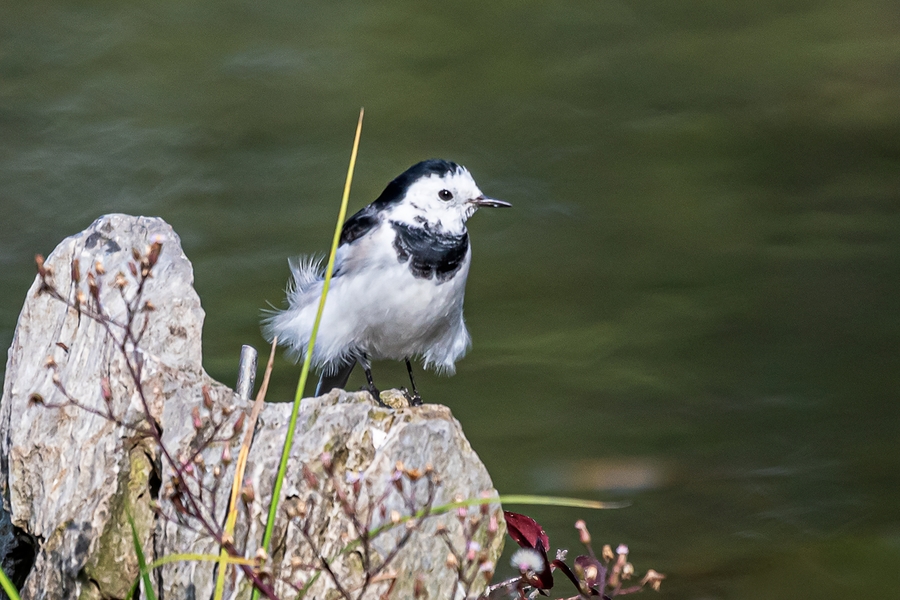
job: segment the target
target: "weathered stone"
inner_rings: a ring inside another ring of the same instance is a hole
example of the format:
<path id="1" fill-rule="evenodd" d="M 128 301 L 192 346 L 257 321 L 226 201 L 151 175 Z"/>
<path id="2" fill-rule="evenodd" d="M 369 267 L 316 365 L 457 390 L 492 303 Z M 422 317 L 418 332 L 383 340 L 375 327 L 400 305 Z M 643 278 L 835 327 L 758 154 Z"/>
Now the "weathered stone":
<path id="1" fill-rule="evenodd" d="M 202 308 L 192 285 L 192 272 L 176 234 L 160 219 L 112 215 L 100 219 L 84 232 L 62 242 L 47 261 L 55 288 L 72 301 L 80 289 L 87 293 L 85 275 L 99 259 L 106 273 L 99 292 L 105 312 L 114 321 L 123 322 L 137 285 L 129 269 L 133 247 L 142 252 L 153 241 L 162 242 L 162 252 L 143 293 L 156 310 L 137 315 L 138 329 L 148 320 L 137 351 L 142 367 L 140 387 L 134 382 L 126 356 L 136 351 L 128 344 L 123 350 L 115 338 L 122 333 L 115 325 L 109 331 L 88 316 L 39 291 L 40 281 L 31 286 L 9 354 L 0 415 L 0 491 L 14 527 L 38 540 L 37 558 L 23 589 L 23 598 L 123 598 L 138 572 L 127 515 L 131 512 L 147 559 L 177 553 L 217 554 L 219 544 L 194 521 L 194 530 L 176 524 L 180 513 L 164 491 L 174 472 L 163 451 L 126 424 L 145 426 L 143 400 L 162 427 L 162 443 L 174 461 L 189 460 L 216 420 L 224 424 L 193 462 L 206 488 L 202 501 L 211 528 L 223 524 L 236 461 L 223 461 L 223 451 L 236 459 L 242 434 L 232 432 L 233 421 L 250 409 L 227 388 L 209 378 L 201 367 Z M 320 555 L 328 556 L 342 586 L 356 597 L 364 579 L 359 551 L 339 553 L 357 534 L 325 478 L 320 458 L 329 452 L 339 487 L 350 494 L 357 477 L 362 498 L 385 498 L 375 506 L 371 527 L 391 521 L 392 511 L 405 517 L 411 510 L 391 487 L 397 461 L 422 473 L 429 464 L 440 477 L 433 506 L 493 491 L 489 476 L 447 408 L 436 406 L 391 409 L 377 406 L 367 393 L 334 392 L 302 403 L 267 569 L 280 579 L 275 588 L 283 598 L 297 594 L 284 582 L 309 581 L 312 571 L 291 569 L 291 559 L 320 567 L 308 543 L 302 539 L 296 517 L 289 525 L 285 510 L 301 500 L 315 500 L 314 521 L 309 525 Z M 240 503 L 235 542 L 251 558 L 259 547 L 291 408 L 287 403 L 264 406 L 243 480 L 253 490 L 252 499 Z M 460 521 L 455 513 L 424 519 L 386 570 L 396 574 L 390 598 L 410 598 L 415 575 L 421 574 L 430 598 L 462 598 L 455 572 L 445 566 L 448 549 L 436 534 L 439 523 L 446 528 L 457 552 L 464 553 Z M 211 597 L 216 573 L 211 562 L 185 561 L 169 564 L 153 574 L 166 598 Z M 483 549 L 479 558 L 495 560 L 502 546 L 503 520 L 495 503 L 490 509 L 501 530 L 489 536 L 483 528 L 474 537 Z M 109 406 L 119 423 L 72 404 L 57 409 L 47 405 L 67 403 L 53 375 L 71 397 L 95 411 L 106 411 L 101 391 L 104 376 L 113 391 Z M 376 563 L 389 554 L 406 529 L 401 525 L 373 540 L 370 553 Z M 338 592 L 324 572 L 310 588 L 307 598 L 332 598 Z M 227 578 L 227 598 L 249 598 L 249 584 L 241 575 Z M 370 584 L 364 598 L 381 597 L 391 583 Z M 161 483 L 160 509 L 168 518 L 158 518 L 149 506 Z M 128 282 L 123 294 L 111 284 L 120 271 Z M 418 480 L 417 509 L 424 505 L 425 478 Z M 303 474 L 303 466 L 319 473 L 316 487 Z M 78 259 L 81 284 L 72 281 L 73 259 Z M 480 575 L 472 593 L 484 586 Z M 48 356 L 57 367 L 46 367 Z"/>

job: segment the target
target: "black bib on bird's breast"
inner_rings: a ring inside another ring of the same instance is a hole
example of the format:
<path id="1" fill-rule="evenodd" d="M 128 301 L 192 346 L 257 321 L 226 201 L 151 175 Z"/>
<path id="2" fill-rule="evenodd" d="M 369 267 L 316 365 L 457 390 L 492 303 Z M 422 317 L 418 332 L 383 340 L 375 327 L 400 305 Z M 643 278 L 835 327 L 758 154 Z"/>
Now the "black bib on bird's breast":
<path id="1" fill-rule="evenodd" d="M 427 224 L 421 227 L 409 225 L 395 221 L 390 222 L 396 233 L 393 244 L 400 262 L 408 262 L 411 273 L 417 278 L 428 279 L 436 278 L 438 284 L 450 280 L 461 267 L 468 251 L 468 232 L 456 235 L 435 231 Z"/>

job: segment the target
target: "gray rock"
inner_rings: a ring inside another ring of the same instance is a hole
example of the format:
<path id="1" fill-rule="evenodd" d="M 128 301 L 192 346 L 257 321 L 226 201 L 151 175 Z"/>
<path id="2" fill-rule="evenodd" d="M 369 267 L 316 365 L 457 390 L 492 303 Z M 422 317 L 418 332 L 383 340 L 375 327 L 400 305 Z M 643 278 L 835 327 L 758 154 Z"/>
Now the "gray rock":
<path id="1" fill-rule="evenodd" d="M 137 285 L 129 270 L 133 247 L 142 252 L 154 241 L 162 242 L 162 252 L 142 295 L 156 308 L 137 316 L 135 332 L 147 324 L 137 349 L 127 342 L 120 348 L 122 330 L 113 325 L 108 332 L 100 323 L 40 291 L 40 278 L 30 289 L 9 353 L 0 414 L 0 491 L 13 527 L 37 540 L 37 555 L 22 592 L 24 598 L 124 598 L 138 571 L 127 514 L 133 515 L 147 560 L 176 553 L 218 554 L 219 544 L 196 520 L 186 519 L 171 496 L 174 467 L 147 435 L 139 435 L 134 426 L 146 428 L 140 391 L 131 376 L 126 355 L 140 358 L 143 399 L 162 430 L 162 441 L 173 461 L 192 464 L 194 476 L 185 476 L 210 528 L 221 531 L 242 436 L 233 423 L 251 408 L 204 372 L 201 365 L 202 308 L 193 286 L 192 269 L 173 230 L 162 219 L 111 215 L 99 219 L 82 233 L 64 240 L 47 260 L 55 288 L 72 302 L 79 288 L 90 298 L 84 276 L 100 260 L 105 271 L 99 293 L 105 311 L 113 321 L 124 322 Z M 462 520 L 455 511 L 417 521 L 412 529 L 401 523 L 372 540 L 367 553 L 351 544 L 359 536 L 336 493 L 336 488 L 357 503 L 356 518 L 376 527 L 427 505 L 428 467 L 439 480 L 430 506 L 495 492 L 485 469 L 447 408 L 440 406 L 392 409 L 376 406 L 367 393 L 334 392 L 302 403 L 271 549 L 261 572 L 274 575 L 279 597 L 295 597 L 297 582 L 308 582 L 321 567 L 317 557 L 327 556 L 338 581 L 350 597 L 410 598 L 418 574 L 430 598 L 464 598 L 455 570 L 448 567 L 445 535 L 456 553 L 464 557 L 466 540 L 472 538 L 475 563 L 493 564 L 502 549 L 503 519 L 496 502 L 483 516 L 476 507 Z M 252 559 L 259 547 L 291 408 L 290 404 L 268 404 L 263 408 L 244 475 L 245 500 L 240 501 L 234 544 Z M 154 582 L 167 598 L 211 597 L 216 580 L 213 562 L 182 561 L 154 570 Z M 341 598 L 331 577 L 323 572 L 312 582 L 306 598 Z M 225 598 L 249 598 L 249 584 L 239 570 L 234 578 L 229 570 Z M 376 581 L 368 581 L 363 564 L 380 564 L 388 555 L 392 559 Z M 102 392 L 105 377 L 113 393 L 107 404 L 119 423 L 94 413 L 108 410 Z M 408 474 L 399 481 L 411 504 L 394 488 L 399 460 Z M 478 573 L 468 594 L 477 595 L 486 579 Z M 123 293 L 112 284 L 120 271 L 128 283 Z M 72 259 L 78 259 L 81 283 L 72 282 Z M 499 530 L 489 534 L 484 524 L 494 518 Z M 472 520 L 481 524 L 475 533 L 463 534 Z M 391 556 L 399 540 L 406 538 L 399 552 Z M 159 493 L 158 513 L 150 502 Z"/>

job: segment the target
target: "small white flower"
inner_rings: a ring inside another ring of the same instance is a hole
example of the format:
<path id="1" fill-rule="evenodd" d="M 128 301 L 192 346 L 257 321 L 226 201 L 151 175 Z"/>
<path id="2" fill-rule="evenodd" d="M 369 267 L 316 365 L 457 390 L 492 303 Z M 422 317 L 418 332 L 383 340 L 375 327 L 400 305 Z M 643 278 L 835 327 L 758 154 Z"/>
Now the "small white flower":
<path id="1" fill-rule="evenodd" d="M 544 571 L 544 561 L 542 556 L 537 550 L 526 548 L 520 548 L 511 556 L 511 565 L 522 573 L 529 572 L 538 573 Z"/>

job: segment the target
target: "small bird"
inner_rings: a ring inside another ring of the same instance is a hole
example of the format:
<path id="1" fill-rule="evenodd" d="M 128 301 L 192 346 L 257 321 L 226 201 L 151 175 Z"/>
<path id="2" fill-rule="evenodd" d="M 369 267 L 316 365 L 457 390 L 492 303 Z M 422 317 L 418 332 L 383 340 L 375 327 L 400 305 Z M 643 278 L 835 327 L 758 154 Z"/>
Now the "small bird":
<path id="1" fill-rule="evenodd" d="M 357 362 L 363 366 L 369 391 L 380 404 L 380 395 L 371 375 L 371 360 L 405 360 L 412 388 L 411 405 L 422 404 L 413 376 L 411 359 L 421 359 L 425 367 L 447 375 L 455 373 L 455 361 L 464 355 L 471 341 L 462 316 L 465 287 L 472 253 L 465 224 L 479 207 L 510 207 L 509 203 L 484 196 L 467 169 L 451 161 L 432 159 L 415 164 L 390 182 L 378 198 L 346 221 L 343 225 L 332 278 L 311 361 L 321 373 L 316 396 L 344 386 Z M 287 346 L 288 355 L 298 359 L 306 353 L 322 290 L 325 270 L 322 259 L 304 257 L 290 262 L 292 278 L 287 290 L 287 309 L 269 312 L 262 327 L 269 342 L 277 335 L 279 344 Z"/>

